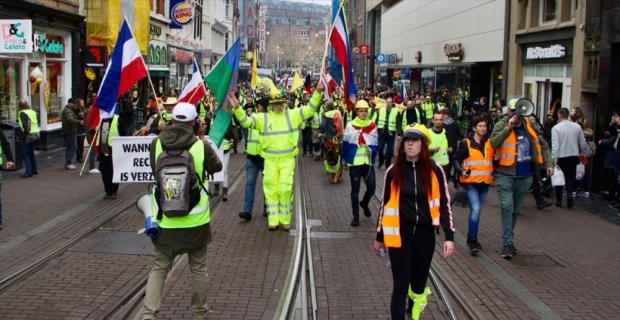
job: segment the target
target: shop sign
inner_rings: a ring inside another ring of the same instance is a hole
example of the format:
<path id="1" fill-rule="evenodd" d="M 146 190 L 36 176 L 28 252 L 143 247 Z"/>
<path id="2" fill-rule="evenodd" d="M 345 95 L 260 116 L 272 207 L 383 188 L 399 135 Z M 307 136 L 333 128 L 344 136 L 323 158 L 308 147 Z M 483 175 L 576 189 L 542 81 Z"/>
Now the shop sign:
<path id="1" fill-rule="evenodd" d="M 34 45 L 35 51 L 39 51 L 46 54 L 63 55 L 64 53 L 64 44 L 59 41 L 52 39 L 46 38 L 46 35 L 40 34 L 36 40 Z"/>
<path id="2" fill-rule="evenodd" d="M 266 24 L 267 6 L 260 6 L 259 9 L 259 30 L 258 28 L 259 36 L 259 52 L 261 53 L 265 53 L 266 51 Z"/>
<path id="3" fill-rule="evenodd" d="M 245 4 L 244 5 L 245 10 L 244 17 L 243 21 L 245 22 L 243 27 L 245 31 L 242 37 L 249 38 L 254 38 L 255 36 L 256 15 L 255 10 L 255 0 L 244 0 Z"/>
<path id="4" fill-rule="evenodd" d="M 148 49 L 147 64 L 155 66 L 166 66 L 168 61 L 167 60 L 167 45 L 162 45 L 154 44 L 150 43 Z"/>
<path id="5" fill-rule="evenodd" d="M 461 61 L 464 54 L 463 46 L 462 43 L 456 43 L 454 44 L 445 44 L 444 47 L 444 52 L 446 56 L 447 56 L 449 61 Z"/>
<path id="6" fill-rule="evenodd" d="M 192 11 L 194 10 L 190 4 L 184 2 L 184 0 L 170 0 L 170 8 L 169 15 L 171 22 L 168 28 L 175 29 L 180 29 L 192 22 L 194 12 Z"/>
<path id="7" fill-rule="evenodd" d="M 531 47 L 527 48 L 526 55 L 526 59 L 530 60 L 539 59 L 547 59 L 562 58 L 566 56 L 566 48 L 560 44 L 555 44 L 557 45 L 552 45 L 548 47 Z"/>
<path id="8" fill-rule="evenodd" d="M 84 66 L 87 68 L 105 68 L 107 63 L 107 48 L 104 46 L 86 46 L 83 51 L 83 55 Z"/>
<path id="9" fill-rule="evenodd" d="M 32 20 L 0 20 L 0 53 L 33 53 Z"/>
<path id="10" fill-rule="evenodd" d="M 149 29 L 149 40 L 151 40 L 155 38 L 159 38 L 160 37 L 162 33 L 162 27 L 154 24 L 150 24 Z"/>
<path id="11" fill-rule="evenodd" d="M 172 53 L 173 61 L 184 63 L 190 63 L 192 59 L 193 55 L 193 52 L 176 48 L 172 48 Z"/>
<path id="12" fill-rule="evenodd" d="M 359 53 L 362 54 L 368 54 L 369 52 L 369 45 L 365 44 L 363 44 L 359 46 Z"/>

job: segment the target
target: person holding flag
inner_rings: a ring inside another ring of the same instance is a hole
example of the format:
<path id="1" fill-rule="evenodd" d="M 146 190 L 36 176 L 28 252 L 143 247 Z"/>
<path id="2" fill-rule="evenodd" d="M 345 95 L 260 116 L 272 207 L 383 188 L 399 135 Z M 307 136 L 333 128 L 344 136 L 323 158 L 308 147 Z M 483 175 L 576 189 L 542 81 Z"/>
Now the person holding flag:
<path id="1" fill-rule="evenodd" d="M 335 184 L 340 181 L 342 172 L 341 159 L 340 154 L 341 146 L 344 130 L 344 125 L 341 112 L 332 100 L 325 101 L 325 112 L 323 115 L 321 125 L 319 131 L 319 137 L 326 147 L 324 164 L 326 171 L 332 175 L 331 182 Z"/>
<path id="2" fill-rule="evenodd" d="M 299 127 L 303 122 L 312 117 L 316 113 L 323 94 L 323 85 L 319 82 L 308 106 L 304 106 L 298 109 L 290 109 L 286 108 L 279 90 L 275 87 L 270 79 L 262 80 L 269 87 L 270 103 L 271 110 L 266 114 L 258 115 L 254 114 L 247 116 L 243 109 L 239 107 L 239 103 L 233 94 L 229 93 L 227 98 L 233 107 L 235 116 L 239 121 L 242 127 L 255 129 L 262 133 L 263 138 L 260 144 L 260 155 L 264 160 L 264 176 L 263 185 L 268 215 L 269 231 L 276 231 L 280 225 L 287 232 L 290 228 L 293 196 L 292 192 L 294 177 L 295 157 L 298 153 Z"/>

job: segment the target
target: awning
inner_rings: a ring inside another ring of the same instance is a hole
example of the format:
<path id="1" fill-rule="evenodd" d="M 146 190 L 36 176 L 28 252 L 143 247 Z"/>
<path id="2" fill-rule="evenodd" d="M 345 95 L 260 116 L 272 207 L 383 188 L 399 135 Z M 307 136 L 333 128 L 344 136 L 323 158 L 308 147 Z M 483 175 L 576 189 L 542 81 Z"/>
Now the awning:
<path id="1" fill-rule="evenodd" d="M 165 77 L 169 76 L 170 73 L 169 70 L 149 70 L 149 75 L 152 77 Z"/>

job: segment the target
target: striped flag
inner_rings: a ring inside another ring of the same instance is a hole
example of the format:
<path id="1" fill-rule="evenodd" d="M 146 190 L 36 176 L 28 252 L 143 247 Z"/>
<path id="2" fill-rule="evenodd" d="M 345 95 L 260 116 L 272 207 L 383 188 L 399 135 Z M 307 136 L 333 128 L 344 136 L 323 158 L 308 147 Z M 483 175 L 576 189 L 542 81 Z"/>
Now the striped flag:
<path id="1" fill-rule="evenodd" d="M 326 68 L 323 73 L 323 75 L 321 78 L 321 80 L 324 86 L 324 98 L 327 99 L 331 99 L 331 94 L 333 90 L 337 85 L 337 82 L 333 79 L 329 73 L 329 68 Z"/>
<path id="2" fill-rule="evenodd" d="M 338 13 L 333 22 L 329 40 L 331 45 L 334 50 L 337 59 L 342 66 L 343 82 L 344 99 L 346 103 L 348 112 L 355 108 L 357 90 L 354 81 L 351 59 L 351 51 L 349 45 L 347 26 L 346 27 L 345 10 L 343 4 L 341 4 Z"/>

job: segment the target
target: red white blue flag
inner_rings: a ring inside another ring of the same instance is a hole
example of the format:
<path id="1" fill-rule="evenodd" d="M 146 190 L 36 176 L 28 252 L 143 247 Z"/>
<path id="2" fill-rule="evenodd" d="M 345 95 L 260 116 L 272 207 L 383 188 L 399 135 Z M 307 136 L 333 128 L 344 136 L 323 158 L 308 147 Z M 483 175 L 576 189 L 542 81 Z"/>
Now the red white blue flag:
<path id="1" fill-rule="evenodd" d="M 341 3 L 338 13 L 333 22 L 329 40 L 337 59 L 342 66 L 343 82 L 344 99 L 346 103 L 348 112 L 355 108 L 357 90 L 354 81 L 351 59 L 351 51 L 349 45 L 345 14 L 343 5 Z"/>
<path id="2" fill-rule="evenodd" d="M 132 34 L 128 24 L 125 19 L 122 25 L 105 74 L 94 106 L 99 110 L 100 119 L 113 117 L 116 103 L 119 97 L 126 91 L 133 87 L 134 84 L 141 79 L 148 76 L 148 72 L 136 41 Z M 90 110 L 92 112 L 97 110 Z"/>
<path id="3" fill-rule="evenodd" d="M 191 79 L 189 83 L 185 87 L 179 97 L 178 102 L 184 102 L 192 104 L 197 104 L 206 94 L 206 89 L 204 85 L 203 78 L 197 64 L 196 60 L 194 58 L 193 63 L 193 74 Z"/>
<path id="4" fill-rule="evenodd" d="M 337 83 L 331 76 L 329 72 L 329 68 L 326 68 L 323 73 L 323 75 L 321 78 L 321 80 L 324 86 L 324 98 L 327 99 L 331 99 L 331 94 L 334 89 L 337 85 Z"/>

